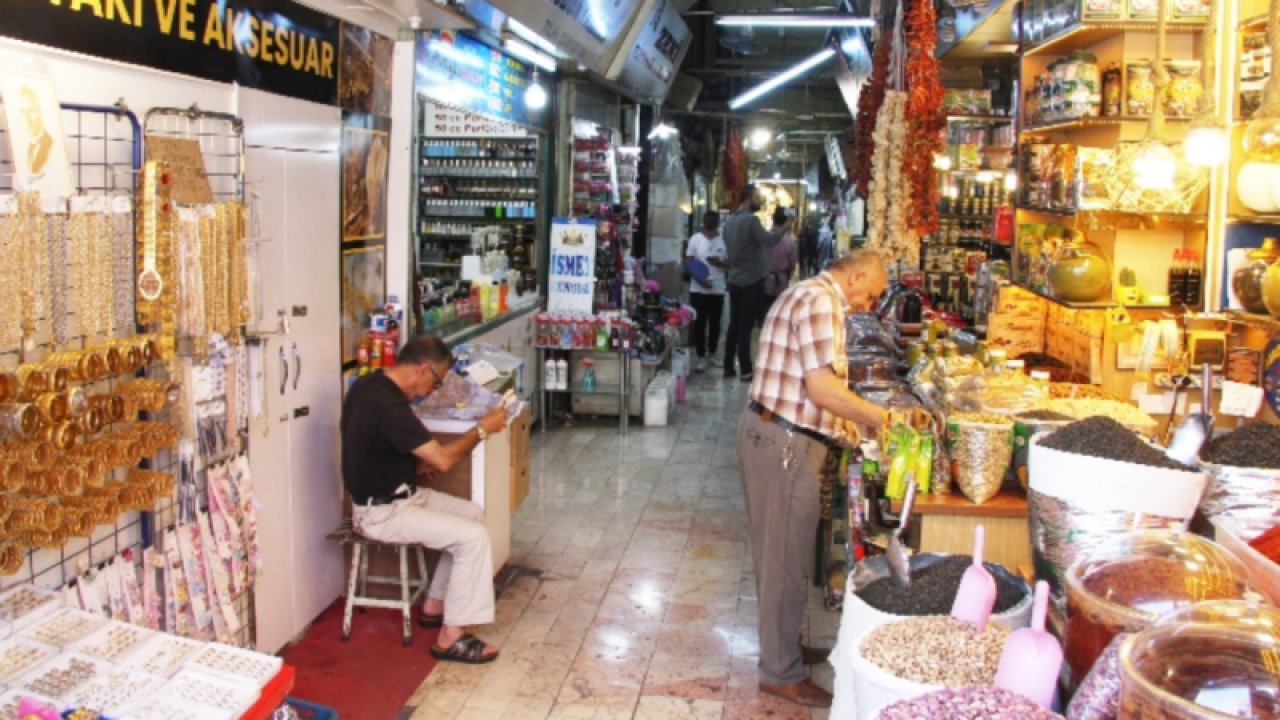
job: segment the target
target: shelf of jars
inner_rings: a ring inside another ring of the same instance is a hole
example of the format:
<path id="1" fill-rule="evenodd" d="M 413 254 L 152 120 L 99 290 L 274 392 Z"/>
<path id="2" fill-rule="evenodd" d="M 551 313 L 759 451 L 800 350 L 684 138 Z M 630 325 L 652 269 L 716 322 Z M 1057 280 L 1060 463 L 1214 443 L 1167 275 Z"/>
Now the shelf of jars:
<path id="1" fill-rule="evenodd" d="M 1032 42 L 1023 47 L 1023 56 L 1070 54 L 1102 43 L 1111 39 L 1135 32 L 1155 34 L 1156 28 L 1156 20 L 1132 21 L 1098 21 L 1085 21 L 1060 30 L 1051 36 L 1037 42 Z M 1193 21 L 1184 20 L 1180 22 L 1171 22 L 1167 27 L 1168 34 L 1199 34 L 1203 29 L 1203 20 Z"/>
<path id="2" fill-rule="evenodd" d="M 1081 129 L 1137 124 L 1146 125 L 1149 121 L 1149 117 L 1132 116 L 1110 117 L 1096 117 L 1088 116 L 1025 126 L 1022 131 L 1025 134 L 1045 134 L 1057 132 L 1068 132 Z M 1192 119 L 1188 117 L 1166 117 L 1166 122 L 1175 123 L 1183 123 L 1188 122 Z"/>

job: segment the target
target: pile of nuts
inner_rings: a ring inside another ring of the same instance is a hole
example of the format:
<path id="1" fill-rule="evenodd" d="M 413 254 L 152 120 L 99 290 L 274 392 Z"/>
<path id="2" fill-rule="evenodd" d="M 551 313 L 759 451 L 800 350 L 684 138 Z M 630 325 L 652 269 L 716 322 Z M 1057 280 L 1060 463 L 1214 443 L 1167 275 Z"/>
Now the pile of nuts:
<path id="1" fill-rule="evenodd" d="M 862 642 L 860 650 L 863 657 L 894 676 L 918 683 L 956 687 L 989 685 L 993 682 L 1004 646 L 1011 631 L 998 623 L 990 622 L 981 634 L 974 625 L 945 616 L 922 616 L 888 623 L 873 630 Z"/>
<path id="2" fill-rule="evenodd" d="M 897 702 L 880 711 L 876 720 L 918 720 L 922 718 L 953 720 L 1061 720 L 1062 716 L 1044 709 L 1022 696 L 1004 689 L 988 687 L 967 687 L 955 689 L 950 688 Z"/>

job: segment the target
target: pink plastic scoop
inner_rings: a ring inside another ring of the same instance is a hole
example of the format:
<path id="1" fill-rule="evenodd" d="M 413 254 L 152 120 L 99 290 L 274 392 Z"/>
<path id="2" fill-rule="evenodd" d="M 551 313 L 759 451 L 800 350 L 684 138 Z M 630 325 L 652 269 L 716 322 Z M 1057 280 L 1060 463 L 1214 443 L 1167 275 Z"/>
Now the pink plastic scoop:
<path id="1" fill-rule="evenodd" d="M 996 602 L 997 592 L 995 581 L 983 564 L 985 537 L 984 525 L 979 524 L 975 529 L 973 553 L 973 563 L 964 573 L 954 601 L 951 616 L 955 619 L 975 624 L 980 632 L 984 632 Z"/>
<path id="2" fill-rule="evenodd" d="M 1063 651 L 1057 639 L 1045 630 L 1049 591 L 1049 586 L 1044 580 L 1036 583 L 1031 627 L 1015 631 L 1006 642 L 994 683 L 996 687 L 1020 694 L 1047 709 L 1051 707 L 1063 660 Z"/>

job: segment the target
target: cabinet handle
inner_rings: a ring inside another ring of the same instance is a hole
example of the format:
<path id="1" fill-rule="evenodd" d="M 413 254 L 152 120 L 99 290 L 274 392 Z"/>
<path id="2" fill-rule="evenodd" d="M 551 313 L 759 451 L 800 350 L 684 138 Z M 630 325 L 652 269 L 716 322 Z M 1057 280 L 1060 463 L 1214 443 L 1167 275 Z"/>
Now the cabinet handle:
<path id="1" fill-rule="evenodd" d="M 281 395 L 285 395 L 289 376 L 289 367 L 285 350 L 282 346 L 279 350 L 279 357 L 281 372 L 280 389 L 279 391 Z"/>
<path id="2" fill-rule="evenodd" d="M 302 371 L 301 355 L 295 342 L 292 346 L 292 350 L 295 369 L 293 381 L 293 389 L 297 391 Z"/>

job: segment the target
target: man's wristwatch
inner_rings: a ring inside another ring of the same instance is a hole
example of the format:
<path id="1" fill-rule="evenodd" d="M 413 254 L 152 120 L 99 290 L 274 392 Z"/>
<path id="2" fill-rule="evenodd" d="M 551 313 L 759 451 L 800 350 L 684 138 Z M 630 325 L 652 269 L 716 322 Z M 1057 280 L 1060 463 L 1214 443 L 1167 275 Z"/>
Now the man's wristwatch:
<path id="1" fill-rule="evenodd" d="M 484 442 L 489 434 L 482 425 L 477 424 L 476 428 L 478 432 L 479 441 Z"/>

